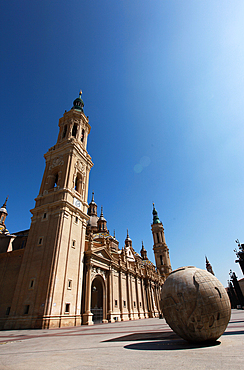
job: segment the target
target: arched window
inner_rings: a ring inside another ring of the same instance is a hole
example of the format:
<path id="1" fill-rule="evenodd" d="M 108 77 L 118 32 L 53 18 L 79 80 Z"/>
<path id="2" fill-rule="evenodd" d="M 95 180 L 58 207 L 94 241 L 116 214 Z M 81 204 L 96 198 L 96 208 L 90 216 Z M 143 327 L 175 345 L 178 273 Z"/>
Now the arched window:
<path id="1" fill-rule="evenodd" d="M 72 129 L 72 136 L 75 137 L 76 137 L 77 131 L 77 126 L 75 123 Z"/>
<path id="2" fill-rule="evenodd" d="M 49 176 L 49 182 L 48 189 L 50 190 L 54 188 L 57 188 L 59 179 L 58 173 L 55 173 Z"/>
<path id="3" fill-rule="evenodd" d="M 65 138 L 67 131 L 67 125 L 65 125 L 63 129 L 62 139 Z"/>
<path id="4" fill-rule="evenodd" d="M 82 129 L 81 140 L 82 143 L 84 140 L 84 133 L 85 133 L 84 129 Z"/>
<path id="5" fill-rule="evenodd" d="M 58 183 L 58 174 L 55 175 L 54 185 L 53 186 L 54 188 L 57 187 Z"/>
<path id="6" fill-rule="evenodd" d="M 160 260 L 162 266 L 163 264 L 163 260 L 162 255 L 160 255 Z"/>
<path id="7" fill-rule="evenodd" d="M 82 190 L 82 176 L 79 174 L 77 174 L 75 181 L 75 190 L 79 193 L 81 194 Z"/>

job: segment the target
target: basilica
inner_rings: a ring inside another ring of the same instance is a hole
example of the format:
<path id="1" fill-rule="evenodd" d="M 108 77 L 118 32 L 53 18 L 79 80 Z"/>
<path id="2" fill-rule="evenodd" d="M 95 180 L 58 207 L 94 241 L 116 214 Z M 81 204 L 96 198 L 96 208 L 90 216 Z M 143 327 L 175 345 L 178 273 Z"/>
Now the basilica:
<path id="1" fill-rule="evenodd" d="M 87 201 L 88 195 L 89 173 L 93 165 L 92 159 L 87 151 L 87 140 L 90 130 L 89 121 L 83 110 L 84 104 L 80 94 L 74 101 L 72 108 L 60 118 L 57 143 L 44 155 L 46 164 L 40 188 L 32 214 L 30 229 L 11 234 L 7 229 L 7 198 L 0 210 L 0 329 L 52 328 L 56 327 L 84 325 L 157 317 L 161 315 L 160 297 L 162 285 L 171 271 L 169 252 L 165 239 L 163 225 L 154 206 L 151 228 L 153 239 L 153 249 L 155 257 L 155 266 L 147 257 L 147 252 L 143 244 L 139 255 L 134 249 L 128 232 L 121 249 L 115 235 L 110 235 L 102 207 L 99 215 L 94 193 L 89 205 Z"/>

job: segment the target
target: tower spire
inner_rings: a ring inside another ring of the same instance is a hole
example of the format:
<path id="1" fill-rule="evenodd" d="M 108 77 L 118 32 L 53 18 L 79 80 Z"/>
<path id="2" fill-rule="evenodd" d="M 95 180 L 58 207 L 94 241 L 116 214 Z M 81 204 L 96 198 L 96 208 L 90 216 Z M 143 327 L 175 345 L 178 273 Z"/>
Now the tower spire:
<path id="1" fill-rule="evenodd" d="M 6 229 L 5 222 L 6 218 L 8 214 L 6 207 L 7 202 L 8 198 L 8 196 L 7 196 L 5 201 L 1 208 L 0 209 L 0 234 L 5 234 L 9 231 Z"/>
<path id="2" fill-rule="evenodd" d="M 158 214 L 155 208 L 154 203 L 153 204 L 153 212 L 152 210 L 153 218 L 153 224 L 157 224 L 161 222 L 160 221 L 158 215 Z"/>
<path id="3" fill-rule="evenodd" d="M 153 202 L 153 212 L 152 210 L 153 218 L 153 222 L 151 226 L 152 233 L 153 235 L 154 245 L 153 247 L 157 269 L 163 277 L 164 275 L 167 279 L 167 276 L 172 272 L 169 254 L 169 250 L 165 240 L 164 230 L 162 222 L 159 219 L 158 215 Z"/>

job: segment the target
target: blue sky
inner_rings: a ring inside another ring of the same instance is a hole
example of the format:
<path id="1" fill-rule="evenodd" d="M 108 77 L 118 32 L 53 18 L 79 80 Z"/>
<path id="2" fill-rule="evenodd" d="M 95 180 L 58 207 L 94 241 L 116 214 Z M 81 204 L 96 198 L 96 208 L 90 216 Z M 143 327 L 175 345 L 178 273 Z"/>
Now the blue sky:
<path id="1" fill-rule="evenodd" d="M 152 202 L 154 202 L 164 226 L 173 269 L 189 264 L 205 269 L 205 254 L 209 259 L 216 275 L 226 287 L 230 267 L 242 278 L 240 267 L 234 263 L 235 238 L 244 243 L 244 198 L 243 194 L 244 174 L 243 168 L 244 148 L 244 1 L 205 0 L 199 1 L 150 0 L 118 1 L 107 0 L 13 1 L 3 3 L 1 11 L 1 90 L 0 94 L 1 116 L 1 162 L 0 203 L 9 194 L 7 226 L 11 233 L 30 227 L 30 209 L 34 207 L 34 199 L 38 194 L 45 164 L 43 154 L 56 143 L 58 132 L 58 119 L 70 108 L 80 89 L 83 91 L 84 109 L 92 127 L 88 144 L 88 150 L 94 162 L 90 177 L 89 200 L 93 189 L 98 207 L 103 206 L 110 232 L 116 231 L 116 236 L 122 247 L 128 227 L 135 251 L 140 252 L 142 239 L 150 257 L 154 262 L 150 225 L 152 221 Z"/>

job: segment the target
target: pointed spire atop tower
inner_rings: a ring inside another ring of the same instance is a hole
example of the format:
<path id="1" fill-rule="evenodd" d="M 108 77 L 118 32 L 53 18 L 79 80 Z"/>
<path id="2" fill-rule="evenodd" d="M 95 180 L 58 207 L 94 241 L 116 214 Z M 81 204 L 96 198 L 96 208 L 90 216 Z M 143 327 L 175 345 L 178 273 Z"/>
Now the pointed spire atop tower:
<path id="1" fill-rule="evenodd" d="M 89 202 L 88 215 L 91 216 L 97 216 L 97 205 L 94 200 L 94 190 L 92 193 L 92 199 L 90 203 Z"/>
<path id="2" fill-rule="evenodd" d="M 82 92 L 80 89 L 79 96 L 79 97 L 74 100 L 72 109 L 75 109 L 83 112 L 84 103 L 82 99 L 81 100 Z"/>
<path id="3" fill-rule="evenodd" d="M 141 254 L 141 256 L 143 260 L 147 260 L 148 259 L 147 256 L 147 252 L 144 246 L 143 241 L 142 242 L 142 247 L 140 252 Z"/>
<path id="4" fill-rule="evenodd" d="M 103 210 L 103 206 L 101 206 L 101 213 L 97 223 L 98 225 L 98 231 L 101 232 L 105 232 L 109 231 L 107 229 L 107 222 L 105 218 L 104 219 Z"/>
<path id="5" fill-rule="evenodd" d="M 213 271 L 212 267 L 207 257 L 205 255 L 206 263 L 206 268 L 208 272 L 214 275 L 215 275 Z"/>
<path id="6" fill-rule="evenodd" d="M 7 230 L 5 225 L 5 221 L 8 214 L 6 207 L 7 202 L 8 198 L 7 196 L 6 199 L 4 203 L 0 209 L 0 233 L 5 233 Z"/>
<path id="7" fill-rule="evenodd" d="M 153 236 L 154 244 L 153 248 L 154 252 L 156 265 L 158 270 L 162 276 L 166 277 L 172 272 L 169 254 L 169 250 L 165 241 L 164 228 L 162 223 L 159 219 L 158 215 L 153 202 L 153 222 L 151 226 Z"/>
<path id="8" fill-rule="evenodd" d="M 129 247 L 132 246 L 132 241 L 130 237 L 129 238 L 129 233 L 127 228 L 127 236 L 125 240 L 125 247 Z"/>
<path id="9" fill-rule="evenodd" d="M 152 210 L 153 218 L 153 224 L 160 224 L 161 223 L 159 219 L 158 214 L 155 208 L 154 203 L 153 204 L 153 212 Z"/>

